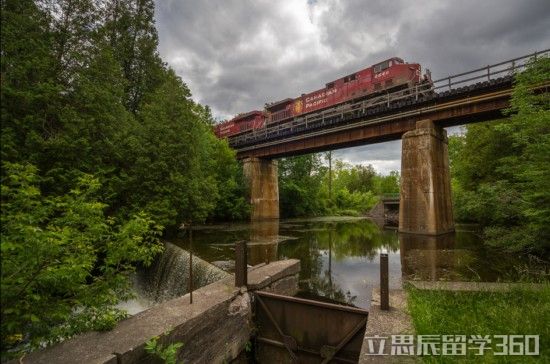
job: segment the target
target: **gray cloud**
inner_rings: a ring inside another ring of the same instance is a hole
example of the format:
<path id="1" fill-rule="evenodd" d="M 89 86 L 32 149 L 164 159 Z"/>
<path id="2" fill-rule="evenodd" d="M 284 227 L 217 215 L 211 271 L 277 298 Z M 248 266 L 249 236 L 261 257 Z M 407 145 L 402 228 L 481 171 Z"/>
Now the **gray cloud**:
<path id="1" fill-rule="evenodd" d="M 426 1 L 304 0 L 255 1 L 227 0 L 198 1 L 182 0 L 162 0 L 157 2 L 156 17 L 159 34 L 161 55 L 189 86 L 196 100 L 211 107 L 215 116 L 221 119 L 246 111 L 263 108 L 266 103 L 317 89 L 333 79 L 371 65 L 383 59 L 396 55 L 408 61 L 415 61 L 431 69 L 435 79 L 550 47 L 550 2 L 543 0 Z M 396 142 L 356 148 L 339 151 L 337 155 L 352 162 L 371 161 L 380 171 L 386 171 L 400 159 L 400 144 Z"/>

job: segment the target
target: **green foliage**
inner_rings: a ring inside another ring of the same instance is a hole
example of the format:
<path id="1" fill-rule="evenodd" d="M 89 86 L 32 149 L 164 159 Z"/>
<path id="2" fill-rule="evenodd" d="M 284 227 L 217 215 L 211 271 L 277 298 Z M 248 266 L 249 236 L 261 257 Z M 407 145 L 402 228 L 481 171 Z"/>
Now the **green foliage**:
<path id="1" fill-rule="evenodd" d="M 337 160 L 335 164 L 334 173 L 334 181 L 333 185 L 336 190 L 347 189 L 352 192 L 362 192 L 373 191 L 375 182 L 376 173 L 371 165 L 364 166 L 362 165 L 351 166 L 346 164 L 342 161 Z"/>
<path id="2" fill-rule="evenodd" d="M 43 342 L 53 342 L 89 329 L 101 330 L 111 328 L 116 321 L 125 315 L 112 307 L 120 300 L 128 297 L 129 276 L 137 263 L 149 265 L 154 255 L 161 251 L 162 245 L 158 242 L 159 228 L 146 214 L 136 214 L 121 224 L 103 215 L 106 205 L 96 200 L 95 196 L 100 186 L 97 180 L 89 176 L 82 177 L 67 195 L 44 197 L 38 186 L 40 181 L 35 166 L 5 163 L 1 191 L 2 204 L 1 227 L 2 278 L 1 285 L 2 347 L 3 351 L 15 344 L 10 338 L 21 336 L 26 346 L 32 348 Z"/>
<path id="3" fill-rule="evenodd" d="M 394 171 L 386 176 L 377 174 L 371 165 L 351 165 L 339 160 L 332 161 L 332 166 L 330 171 L 326 164 L 322 164 L 321 153 L 284 159 L 279 162 L 279 178 L 281 213 L 284 217 L 323 215 L 327 214 L 357 216 L 367 213 L 378 201 L 378 195 L 394 193 L 399 193 L 399 174 Z"/>
<path id="4" fill-rule="evenodd" d="M 399 251 L 399 242 L 393 231 L 383 231 L 373 222 L 367 219 L 360 220 L 332 219 L 323 222 L 306 223 L 303 227 L 308 230 L 300 237 L 300 242 L 296 244 L 284 244 L 279 247 L 281 257 L 300 259 L 301 263 L 300 278 L 300 288 L 315 295 L 330 298 L 337 301 L 353 304 L 355 297 L 348 291 L 341 288 L 334 278 L 334 272 L 330 273 L 327 269 L 327 254 L 329 250 L 332 257 L 332 264 L 353 257 L 370 261 L 377 258 L 378 251 L 383 248 L 393 252 Z"/>
<path id="5" fill-rule="evenodd" d="M 383 175 L 376 175 L 374 179 L 374 190 L 376 194 L 382 195 L 386 195 L 399 194 L 400 192 L 400 177 L 398 171 L 391 171 L 389 175 L 381 176 Z"/>
<path id="6" fill-rule="evenodd" d="M 343 211 L 348 210 L 356 211 L 356 213 L 360 213 L 364 214 L 368 212 L 376 203 L 379 199 L 370 191 L 366 192 L 362 192 L 358 191 L 351 192 L 350 193 L 346 186 L 337 191 L 334 197 L 334 202 L 337 208 Z"/>
<path id="7" fill-rule="evenodd" d="M 550 318 L 550 287 L 547 283 L 541 289 L 531 290 L 528 287 L 507 292 L 467 292 L 433 291 L 420 290 L 408 287 L 408 305 L 415 329 L 417 335 L 531 335 L 535 334 L 540 336 L 540 356 L 524 356 L 514 357 L 493 355 L 494 350 L 502 351 L 495 346 L 495 342 L 488 344 L 493 347 L 482 356 L 467 355 L 467 357 L 445 356 L 423 357 L 424 362 L 434 363 L 475 362 L 485 363 L 506 362 L 537 363 L 550 356 L 550 327 L 547 323 Z M 472 350 L 468 350 L 469 355 L 476 352 Z"/>
<path id="8" fill-rule="evenodd" d="M 2 4 L 3 41 L 2 46 L 2 160 L 17 163 L 30 163 L 38 167 L 44 193 L 62 195 L 70 190 L 72 182 L 83 174 L 92 174 L 101 181 L 100 197 L 109 207 L 108 214 L 123 219 L 135 212 L 146 211 L 160 224 L 168 228 L 176 227 L 184 220 L 203 221 L 208 218 L 240 219 L 248 217 L 249 207 L 243 193 L 242 172 L 226 142 L 214 138 L 212 130 L 213 121 L 209 109 L 194 102 L 186 85 L 160 59 L 156 48 L 158 41 L 153 18 L 154 4 L 153 0 L 92 2 L 87 0 L 68 0 L 58 2 L 5 0 Z"/>
<path id="9" fill-rule="evenodd" d="M 146 342 L 145 349 L 147 352 L 158 357 L 162 360 L 167 364 L 176 364 L 179 349 L 183 346 L 183 343 L 175 343 L 165 346 L 159 343 L 158 344 L 159 337 L 155 337 Z"/>
<path id="10" fill-rule="evenodd" d="M 202 221 L 210 218 L 241 219 L 248 217 L 249 207 L 243 196 L 242 171 L 227 143 L 216 139 L 212 131 L 213 122 L 209 109 L 192 101 L 189 88 L 161 60 L 157 52 L 158 36 L 154 27 L 154 0 L 60 0 L 5 0 L 0 3 L 2 28 L 1 70 L 2 78 L 1 99 L 2 217 L 2 352 L 17 344 L 30 348 L 87 330 L 111 328 L 123 314 L 112 307 L 128 296 L 128 276 L 138 264 L 147 264 L 160 249 L 156 239 L 161 231 L 168 232 L 187 220 Z"/>
<path id="11" fill-rule="evenodd" d="M 279 161 L 279 183 L 280 197 L 281 215 L 286 217 L 299 216 L 316 215 L 322 213 L 322 208 L 318 196 L 325 167 L 322 166 L 320 155 L 316 154 L 312 154 L 290 158 L 286 158 Z"/>
<path id="12" fill-rule="evenodd" d="M 550 98 L 547 93 L 536 93 L 532 87 L 550 80 L 550 58 L 540 58 L 531 62 L 527 70 L 516 76 L 508 118 L 492 122 L 468 126 L 465 135 L 450 137 L 449 148 L 453 181 L 453 196 L 456 219 L 460 221 L 477 222 L 483 226 L 485 235 L 490 243 L 510 251 L 544 254 L 550 251 L 550 154 Z"/>

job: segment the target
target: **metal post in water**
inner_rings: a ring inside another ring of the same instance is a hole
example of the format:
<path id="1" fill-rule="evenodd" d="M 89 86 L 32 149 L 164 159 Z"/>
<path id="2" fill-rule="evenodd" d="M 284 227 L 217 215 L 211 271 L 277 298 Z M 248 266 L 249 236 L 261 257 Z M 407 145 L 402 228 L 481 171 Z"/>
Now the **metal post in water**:
<path id="1" fill-rule="evenodd" d="M 332 151 L 330 151 L 328 152 L 329 170 L 329 178 L 328 182 L 329 188 L 329 202 L 331 205 L 332 207 Z"/>
<path id="2" fill-rule="evenodd" d="M 193 302 L 193 261 L 193 257 L 192 236 L 192 227 L 193 226 L 189 225 L 189 284 L 188 282 L 189 288 L 189 292 L 190 304 L 194 303 Z"/>
<path id="3" fill-rule="evenodd" d="M 329 281 L 331 290 L 331 292 L 333 287 L 332 284 L 332 239 L 332 230 L 333 226 L 331 226 L 329 232 L 329 267 L 328 271 L 329 275 Z"/>
<path id="4" fill-rule="evenodd" d="M 236 257 L 235 262 L 235 286 L 238 287 L 247 286 L 247 247 L 245 241 L 240 241 L 236 243 L 235 248 Z"/>
<path id="5" fill-rule="evenodd" d="M 389 310 L 389 285 L 388 262 L 388 253 L 381 253 L 380 256 L 380 304 L 381 310 Z"/>

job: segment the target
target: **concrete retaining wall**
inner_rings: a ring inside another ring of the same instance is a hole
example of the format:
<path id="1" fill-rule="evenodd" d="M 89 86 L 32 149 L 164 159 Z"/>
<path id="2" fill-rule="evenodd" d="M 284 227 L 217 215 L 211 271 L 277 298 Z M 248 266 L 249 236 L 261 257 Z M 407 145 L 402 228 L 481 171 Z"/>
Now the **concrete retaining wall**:
<path id="1" fill-rule="evenodd" d="M 193 304 L 189 304 L 189 296 L 187 295 L 165 302 L 120 322 L 112 331 L 87 333 L 44 350 L 33 353 L 14 363 L 106 363 L 110 364 L 141 363 L 153 363 L 158 362 L 144 350 L 145 342 L 156 336 L 160 336 L 159 343 L 183 342 L 183 346 L 180 350 L 178 359 L 188 363 L 217 363 L 228 362 L 236 358 L 249 340 L 252 328 L 252 318 L 251 299 L 247 290 L 234 287 L 234 277 L 230 277 L 201 288 L 193 292 Z M 249 269 L 248 281 L 250 290 L 263 289 L 283 294 L 292 294 L 296 293 L 300 266 L 299 260 L 291 259 L 258 266 Z"/>

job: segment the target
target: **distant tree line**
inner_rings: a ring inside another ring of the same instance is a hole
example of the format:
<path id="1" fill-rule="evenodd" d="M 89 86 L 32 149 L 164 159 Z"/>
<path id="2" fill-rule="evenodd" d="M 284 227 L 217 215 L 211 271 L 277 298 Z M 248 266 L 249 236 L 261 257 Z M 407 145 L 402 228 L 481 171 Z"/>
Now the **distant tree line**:
<path id="1" fill-rule="evenodd" d="M 338 159 L 328 161 L 333 157 L 328 153 L 321 153 L 282 159 L 279 162 L 279 177 L 280 207 L 282 217 L 312 216 L 319 215 L 364 215 L 377 203 L 381 194 L 399 193 L 399 174 L 395 170 L 388 175 L 377 174 L 372 165 L 352 165 Z"/>

